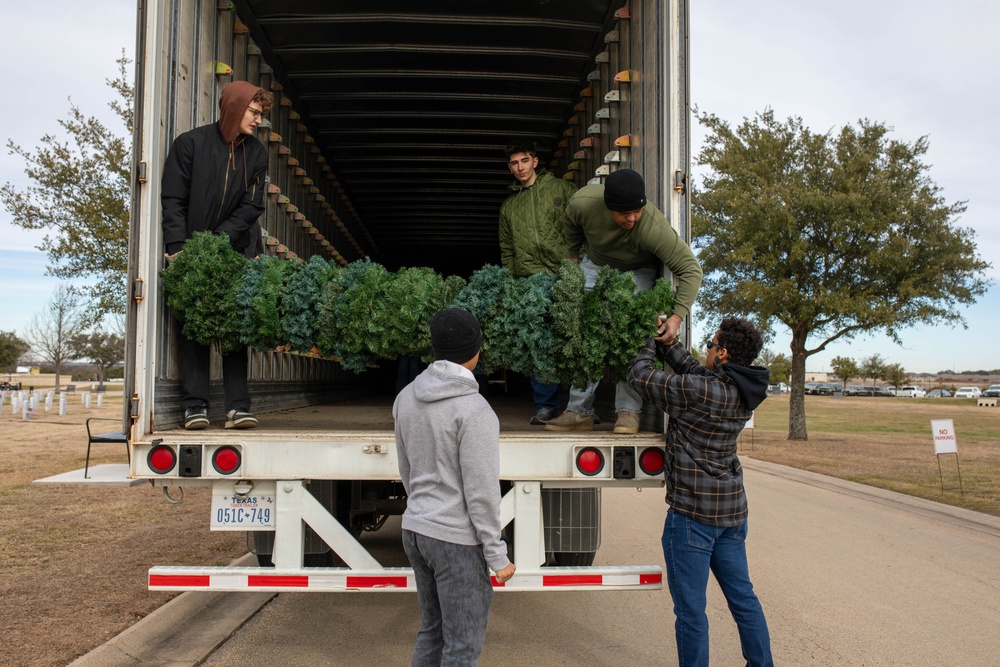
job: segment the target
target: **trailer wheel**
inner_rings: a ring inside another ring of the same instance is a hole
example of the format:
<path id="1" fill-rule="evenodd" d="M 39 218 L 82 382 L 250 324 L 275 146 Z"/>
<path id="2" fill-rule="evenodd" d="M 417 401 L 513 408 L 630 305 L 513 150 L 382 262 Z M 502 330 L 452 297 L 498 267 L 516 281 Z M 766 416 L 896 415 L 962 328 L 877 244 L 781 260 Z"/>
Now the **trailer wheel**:
<path id="1" fill-rule="evenodd" d="M 592 566 L 596 557 L 596 552 L 559 552 L 553 554 L 554 564 L 559 567 L 575 567 Z"/>

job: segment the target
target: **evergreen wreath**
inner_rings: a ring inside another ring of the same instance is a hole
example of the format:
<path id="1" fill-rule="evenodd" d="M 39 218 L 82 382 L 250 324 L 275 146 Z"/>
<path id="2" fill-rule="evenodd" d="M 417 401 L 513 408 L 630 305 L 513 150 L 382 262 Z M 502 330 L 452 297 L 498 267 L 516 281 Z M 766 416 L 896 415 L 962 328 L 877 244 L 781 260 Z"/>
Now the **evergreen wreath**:
<path id="1" fill-rule="evenodd" d="M 213 346 L 222 356 L 241 348 L 238 325 L 236 296 L 242 286 L 249 260 L 231 248 L 228 236 L 205 231 L 195 233 L 187 240 L 178 255 L 161 274 L 166 301 L 176 318 L 182 325 L 182 335 L 203 345 Z"/>

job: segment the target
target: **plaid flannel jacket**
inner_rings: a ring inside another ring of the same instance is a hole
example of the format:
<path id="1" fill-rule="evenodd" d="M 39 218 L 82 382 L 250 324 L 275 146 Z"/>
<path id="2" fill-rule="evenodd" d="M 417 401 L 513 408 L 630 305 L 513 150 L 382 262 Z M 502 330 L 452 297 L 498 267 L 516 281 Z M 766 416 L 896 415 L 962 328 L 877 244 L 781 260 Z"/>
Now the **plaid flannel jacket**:
<path id="1" fill-rule="evenodd" d="M 742 404 L 736 385 L 720 369 L 710 370 L 702 365 L 678 342 L 662 347 L 650 339 L 630 364 L 627 377 L 629 385 L 647 400 L 662 408 L 669 417 L 666 435 L 666 501 L 675 511 L 701 523 L 722 527 L 738 526 L 746 521 L 748 512 L 741 465 L 736 453 L 738 435 L 753 413 Z M 658 346 L 665 363 L 677 374 L 657 370 L 654 365 Z"/>

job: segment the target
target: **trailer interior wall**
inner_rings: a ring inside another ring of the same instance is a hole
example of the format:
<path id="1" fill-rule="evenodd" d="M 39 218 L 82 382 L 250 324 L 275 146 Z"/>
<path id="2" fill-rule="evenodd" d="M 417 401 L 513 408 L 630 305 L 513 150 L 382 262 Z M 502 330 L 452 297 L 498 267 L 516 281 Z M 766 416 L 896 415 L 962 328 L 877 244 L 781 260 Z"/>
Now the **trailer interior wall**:
<path id="1" fill-rule="evenodd" d="M 130 279 L 146 286 L 132 316 L 137 331 L 130 360 L 138 396 L 156 395 L 153 405 L 139 406 L 136 415 L 144 432 L 178 424 L 181 416 L 174 346 L 156 343 L 173 339 L 173 326 L 158 283 L 162 266 L 159 184 L 168 147 L 179 133 L 216 120 L 219 91 L 233 79 L 246 79 L 274 93 L 275 105 L 257 135 L 269 148 L 269 187 L 263 224 L 268 254 L 297 262 L 317 254 L 342 264 L 367 256 L 393 270 L 403 266 L 429 266 L 444 274 L 467 275 L 487 263 L 498 263 L 497 217 L 511 179 L 502 152 L 512 137 L 527 137 L 538 143 L 542 165 L 580 187 L 618 168 L 631 167 L 645 174 L 649 199 L 664 209 L 687 237 L 687 194 L 673 190 L 674 173 L 687 173 L 684 0 L 555 0 L 545 3 L 523 0 L 499 3 L 385 1 L 372 13 L 358 5 L 297 0 L 238 1 L 154 0 L 140 4 L 140 102 L 136 136 L 137 176 Z M 332 361 L 280 352 L 252 353 L 251 393 L 258 412 L 325 401 L 373 389 L 381 380 L 375 372 L 354 376 Z M 221 383 L 213 382 L 212 419 L 221 419 Z M 213 359 L 213 378 L 220 378 L 220 362 Z"/>

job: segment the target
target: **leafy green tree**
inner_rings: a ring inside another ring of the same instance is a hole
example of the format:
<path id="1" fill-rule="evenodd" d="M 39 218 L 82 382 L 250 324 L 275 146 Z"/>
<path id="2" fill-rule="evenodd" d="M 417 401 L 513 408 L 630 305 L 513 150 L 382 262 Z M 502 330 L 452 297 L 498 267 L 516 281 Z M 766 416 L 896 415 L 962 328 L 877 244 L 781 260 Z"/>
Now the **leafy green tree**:
<path id="1" fill-rule="evenodd" d="M 847 357 L 839 356 L 830 361 L 834 376 L 841 380 L 842 386 L 846 388 L 846 384 L 850 379 L 859 376 L 859 365 L 852 359 Z"/>
<path id="2" fill-rule="evenodd" d="M 73 358 L 86 360 L 93 364 L 97 370 L 99 385 L 103 385 L 107 374 L 107 369 L 124 360 L 125 356 L 125 341 L 123 336 L 113 333 L 98 330 L 88 333 L 80 333 L 72 337 L 69 341 L 69 348 Z"/>
<path id="3" fill-rule="evenodd" d="M 9 373 L 14 371 L 21 356 L 30 349 L 29 345 L 17 336 L 15 332 L 0 331 L 0 372 Z"/>
<path id="4" fill-rule="evenodd" d="M 966 203 L 946 203 L 937 185 L 929 178 L 923 158 L 929 146 L 925 136 L 910 144 L 891 138 L 888 126 L 867 120 L 820 135 L 807 129 L 799 117 L 780 122 L 769 109 L 733 128 L 712 114 L 697 114 L 708 133 L 697 163 L 710 168 L 701 187 L 693 193 L 694 230 L 705 275 L 699 302 L 710 315 L 742 314 L 757 318 L 766 330 L 776 320 L 791 330 L 791 386 L 789 440 L 808 439 L 803 391 L 807 358 L 832 343 L 865 332 L 882 331 L 898 342 L 901 329 L 920 323 L 964 323 L 957 306 L 972 304 L 989 285 L 984 272 L 990 265 L 978 256 L 973 231 L 955 224 Z"/>
<path id="5" fill-rule="evenodd" d="M 119 76 L 106 82 L 118 95 L 109 105 L 124 125 L 124 134 L 109 128 L 71 103 L 68 118 L 58 121 L 65 139 L 50 133 L 44 135 L 33 152 L 8 140 L 8 152 L 24 160 L 26 174 L 32 183 L 22 191 L 7 182 L 0 190 L 0 200 L 11 215 L 13 224 L 26 229 L 49 230 L 38 249 L 47 252 L 50 260 L 48 274 L 75 283 L 88 282 L 79 290 L 93 302 L 87 316 L 95 323 L 108 313 L 124 313 L 126 300 L 127 239 L 130 210 L 131 139 L 133 120 L 133 87 L 127 76 L 128 59 L 123 54 L 118 61 Z"/>
<path id="6" fill-rule="evenodd" d="M 872 378 L 873 388 L 877 381 L 884 376 L 886 366 L 885 361 L 880 355 L 876 353 L 862 360 L 859 367 L 859 377 L 868 378 Z"/>
<path id="7" fill-rule="evenodd" d="M 776 355 L 768 366 L 770 374 L 770 382 L 774 384 L 782 382 L 789 382 L 791 370 L 791 361 L 787 355 L 781 353 Z"/>
<path id="8" fill-rule="evenodd" d="M 900 363 L 886 365 L 881 376 L 884 381 L 889 383 L 894 389 L 898 389 L 905 384 L 906 384 L 909 376 Z"/>
<path id="9" fill-rule="evenodd" d="M 34 315 L 25 329 L 25 336 L 34 354 L 52 366 L 55 374 L 55 387 L 57 394 L 60 390 L 62 368 L 63 364 L 74 357 L 71 341 L 84 331 L 85 320 L 78 295 L 65 286 L 61 284 L 56 290 L 46 309 Z"/>

